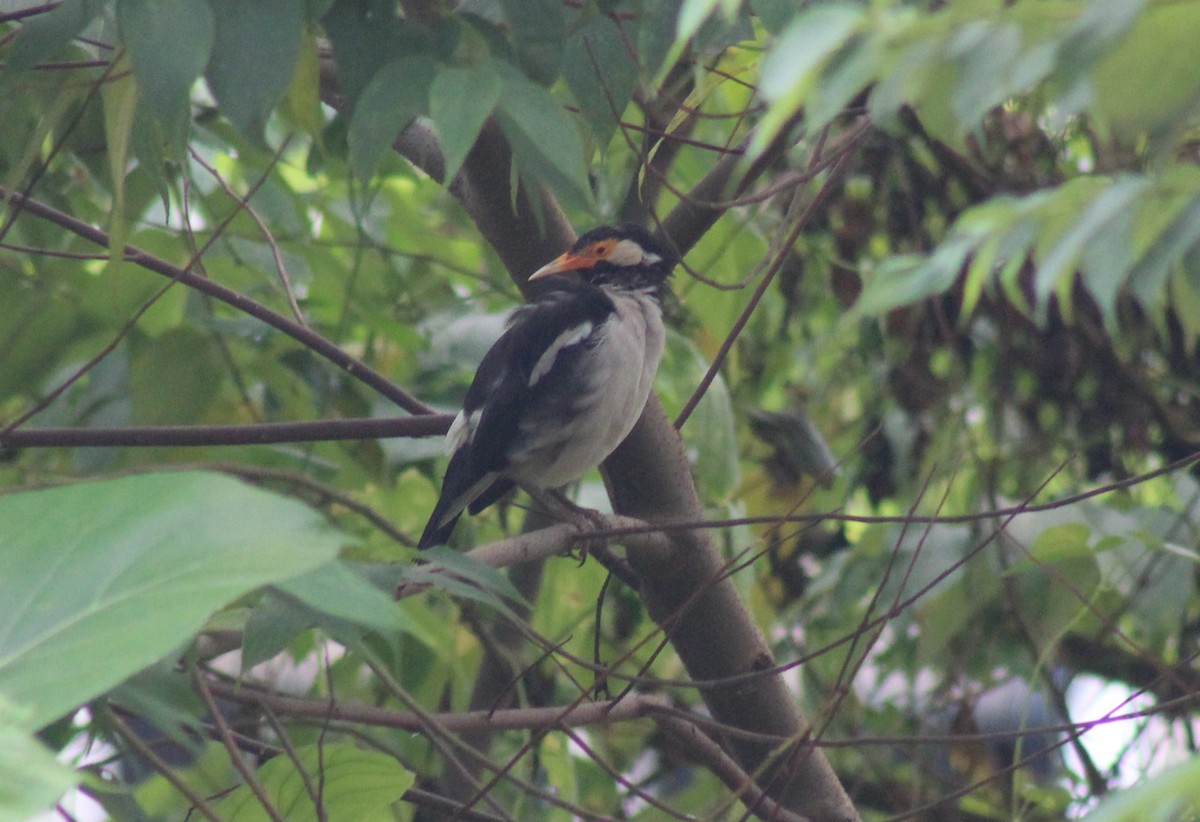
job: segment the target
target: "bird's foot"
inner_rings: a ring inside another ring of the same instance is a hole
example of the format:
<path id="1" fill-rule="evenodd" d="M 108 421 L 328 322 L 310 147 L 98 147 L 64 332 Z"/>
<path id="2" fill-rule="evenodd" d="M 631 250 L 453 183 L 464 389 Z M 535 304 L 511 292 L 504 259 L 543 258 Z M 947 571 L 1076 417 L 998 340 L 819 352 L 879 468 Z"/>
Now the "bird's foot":
<path id="1" fill-rule="evenodd" d="M 575 517 L 571 522 L 586 533 L 581 535 L 578 543 L 567 550 L 567 556 L 578 556 L 578 563 L 581 567 L 593 551 L 597 554 L 608 553 L 608 538 L 596 533 L 605 531 L 609 526 L 607 517 L 594 509 L 580 507 L 566 499 L 565 501 L 575 508 Z"/>
<path id="2" fill-rule="evenodd" d="M 574 526 L 581 532 L 576 543 L 563 552 L 565 556 L 576 558 L 581 566 L 591 556 L 633 590 L 640 589 L 640 580 L 626 559 L 611 550 L 608 537 L 603 534 L 612 526 L 607 516 L 593 509 L 577 505 L 560 492 L 533 488 L 526 488 L 531 497 L 550 515 Z"/>
<path id="3" fill-rule="evenodd" d="M 608 539 L 596 533 L 605 531 L 610 526 L 607 517 L 596 510 L 578 505 L 565 496 L 561 491 L 526 488 L 531 497 L 552 516 L 565 523 L 573 525 L 581 532 L 578 542 L 567 549 L 564 554 L 570 557 L 577 557 L 581 566 L 593 551 L 602 552 L 607 550 Z"/>

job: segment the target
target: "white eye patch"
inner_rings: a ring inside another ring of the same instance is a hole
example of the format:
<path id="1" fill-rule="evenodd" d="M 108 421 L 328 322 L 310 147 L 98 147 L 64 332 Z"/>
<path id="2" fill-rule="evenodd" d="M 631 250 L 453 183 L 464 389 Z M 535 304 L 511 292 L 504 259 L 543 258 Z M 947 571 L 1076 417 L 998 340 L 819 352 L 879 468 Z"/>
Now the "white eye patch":
<path id="1" fill-rule="evenodd" d="M 620 240 L 607 257 L 608 262 L 620 266 L 634 266 L 645 263 L 650 264 L 662 259 L 657 255 L 647 253 L 637 242 L 627 239 Z"/>

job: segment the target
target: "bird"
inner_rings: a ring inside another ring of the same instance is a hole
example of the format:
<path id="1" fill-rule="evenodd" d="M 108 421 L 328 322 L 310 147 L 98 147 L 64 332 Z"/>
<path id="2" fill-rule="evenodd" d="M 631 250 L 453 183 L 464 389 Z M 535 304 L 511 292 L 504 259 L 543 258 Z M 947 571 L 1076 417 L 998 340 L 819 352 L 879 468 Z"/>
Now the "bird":
<path id="1" fill-rule="evenodd" d="M 648 400 L 666 343 L 661 304 L 662 292 L 677 260 L 642 226 L 628 223 L 617 226 L 602 226 L 583 233 L 568 250 L 530 275 L 527 281 L 540 287 L 532 303 L 515 311 L 502 335 L 484 356 L 445 438 L 451 454 L 439 497 L 417 546 L 422 550 L 446 543 L 464 511 L 477 515 L 516 485 L 551 490 L 573 482 L 606 459 L 629 434 Z"/>

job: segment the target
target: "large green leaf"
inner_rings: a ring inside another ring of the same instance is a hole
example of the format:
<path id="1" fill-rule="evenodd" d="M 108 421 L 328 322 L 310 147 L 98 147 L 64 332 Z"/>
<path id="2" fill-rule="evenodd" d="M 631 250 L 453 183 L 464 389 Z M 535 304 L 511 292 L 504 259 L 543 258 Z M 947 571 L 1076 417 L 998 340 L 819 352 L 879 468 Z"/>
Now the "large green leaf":
<path id="1" fill-rule="evenodd" d="M 253 588 L 294 577 L 334 557 L 342 540 L 316 513 L 294 501 L 261 491 L 226 477 L 198 472 L 138 476 L 0 496 L 0 531 L 6 534 L 4 550 L 0 552 L 0 692 L 32 709 L 31 725 L 40 726 L 107 690 L 187 640 L 214 611 Z"/>
<path id="2" fill-rule="evenodd" d="M 0 819 L 9 820 L 27 819 L 51 808 L 58 799 L 78 781 L 72 769 L 58 762 L 50 751 L 30 734 L 23 713 L 0 695 Z"/>
<path id="3" fill-rule="evenodd" d="M 129 51 L 140 97 L 159 121 L 175 155 L 180 157 L 184 150 L 190 117 L 189 95 L 192 84 L 202 73 L 208 61 L 214 35 L 214 18 L 208 2 L 189 0 L 119 0 L 117 10 L 122 38 Z"/>
<path id="4" fill-rule="evenodd" d="M 572 91 L 584 119 L 601 147 L 606 145 L 613 134 L 620 118 L 631 98 L 637 77 L 637 66 L 615 22 L 608 17 L 599 17 L 574 33 L 568 42 L 562 65 L 564 79 Z"/>
<path id="5" fill-rule="evenodd" d="M 500 0 L 514 39 L 516 48 L 522 67 L 534 81 L 548 85 L 556 81 L 564 52 L 563 43 L 566 32 L 563 4 L 557 0 Z"/>
<path id="6" fill-rule="evenodd" d="M 223 113 L 243 134 L 254 135 L 260 134 L 270 112 L 287 90 L 296 67 L 302 42 L 305 9 L 300 0 L 258 0 L 248 3 L 237 0 L 210 0 L 216 19 L 215 37 L 205 77 Z"/>
<path id="7" fill-rule="evenodd" d="M 575 122 L 565 111 L 561 103 L 544 89 L 531 82 L 504 61 L 496 60 L 491 63 L 503 80 L 503 92 L 498 101 L 498 120 L 512 148 L 521 173 L 548 184 L 559 196 L 585 208 L 591 205 L 591 194 L 580 135 Z"/>
<path id="8" fill-rule="evenodd" d="M 404 633 L 413 635 L 431 647 L 436 644 L 432 637 L 425 634 L 419 625 L 413 623 L 392 596 L 370 582 L 352 566 L 342 561 L 336 561 L 321 566 L 307 573 L 279 585 L 279 590 L 300 601 L 310 608 L 342 620 L 346 620 L 385 635 Z"/>
<path id="9" fill-rule="evenodd" d="M 1194 116 L 1200 106 L 1200 53 L 1194 47 L 1192 38 L 1200 25 L 1200 7 L 1193 3 L 1157 3 L 1146 8 L 1121 42 L 1104 55 L 1092 77 L 1092 87 L 1095 98 L 1095 111 L 1106 124 L 1119 134 L 1131 137 L 1147 132 L 1153 133 L 1171 129 Z M 1154 66 L 1152 93 L 1148 93 L 1146 66 Z"/>
<path id="10" fill-rule="evenodd" d="M 799 15 L 781 36 L 762 63 L 760 87 L 764 96 L 772 103 L 755 136 L 754 149 L 758 151 L 765 147 L 789 119 L 804 103 L 817 83 L 819 70 L 835 52 L 845 47 L 866 23 L 867 18 L 861 9 L 845 5 L 830 4 L 816 6 Z"/>
<path id="11" fill-rule="evenodd" d="M 336 60 L 340 90 L 352 109 L 367 85 L 383 66 L 390 62 L 430 50 L 432 30 L 427 27 L 388 13 L 389 3 L 364 3 L 357 0 L 336 0 L 321 21 L 325 33 L 332 43 Z"/>
<path id="12" fill-rule="evenodd" d="M 44 15 L 32 16 L 22 29 L 6 58 L 5 71 L 9 72 L 27 69 L 52 56 L 65 47 L 100 13 L 104 5 L 103 0 L 65 0 Z"/>
<path id="13" fill-rule="evenodd" d="M 1085 819 L 1090 822 L 1166 822 L 1193 817 L 1200 802 L 1200 756 L 1194 758 L 1136 786 L 1107 796 Z"/>
<path id="14" fill-rule="evenodd" d="M 410 124 L 417 115 L 428 111 L 430 89 L 436 68 L 429 55 L 404 57 L 383 66 L 370 81 L 356 104 L 348 135 L 351 168 L 358 178 L 365 181 L 371 177 L 385 153 L 389 150 L 399 133 Z"/>
<path id="15" fill-rule="evenodd" d="M 314 822 L 321 818 L 331 822 L 370 822 L 394 819 L 390 808 L 414 783 L 416 777 L 393 757 L 377 751 L 361 750 L 348 744 L 304 746 L 296 751 L 299 766 L 288 756 L 276 756 L 260 768 L 257 775 L 266 794 L 279 814 L 290 822 Z M 267 822 L 270 817 L 249 788 L 242 784 L 220 803 L 223 818 L 236 822 Z M 319 816 L 300 768 L 309 776 L 309 785 L 319 785 L 324 816 Z"/>
<path id="16" fill-rule="evenodd" d="M 450 184 L 474 142 L 487 118 L 500 98 L 501 84 L 495 73 L 482 67 L 450 67 L 439 70 L 430 87 L 430 115 L 437 128 L 445 161 L 445 181 Z"/>

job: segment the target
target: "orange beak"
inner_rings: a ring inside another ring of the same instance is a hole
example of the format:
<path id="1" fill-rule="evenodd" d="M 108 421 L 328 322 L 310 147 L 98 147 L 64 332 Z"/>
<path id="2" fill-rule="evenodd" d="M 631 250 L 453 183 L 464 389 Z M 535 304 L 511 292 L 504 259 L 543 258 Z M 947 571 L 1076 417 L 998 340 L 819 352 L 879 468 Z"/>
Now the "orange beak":
<path id="1" fill-rule="evenodd" d="M 592 267 L 597 261 L 595 257 L 584 254 L 578 254 L 568 250 L 555 259 L 538 269 L 527 279 L 530 283 L 552 276 Z"/>

